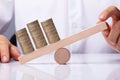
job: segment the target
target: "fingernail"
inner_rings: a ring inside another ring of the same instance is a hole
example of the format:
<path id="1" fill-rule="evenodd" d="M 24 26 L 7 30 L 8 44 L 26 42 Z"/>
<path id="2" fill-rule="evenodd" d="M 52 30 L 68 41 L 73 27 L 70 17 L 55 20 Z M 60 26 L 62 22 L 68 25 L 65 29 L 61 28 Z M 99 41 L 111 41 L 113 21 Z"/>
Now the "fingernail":
<path id="1" fill-rule="evenodd" d="M 2 56 L 2 62 L 7 62 L 7 57 L 6 56 Z"/>
<path id="2" fill-rule="evenodd" d="M 100 15 L 100 17 L 98 18 L 104 19 L 107 17 L 104 15 Z"/>

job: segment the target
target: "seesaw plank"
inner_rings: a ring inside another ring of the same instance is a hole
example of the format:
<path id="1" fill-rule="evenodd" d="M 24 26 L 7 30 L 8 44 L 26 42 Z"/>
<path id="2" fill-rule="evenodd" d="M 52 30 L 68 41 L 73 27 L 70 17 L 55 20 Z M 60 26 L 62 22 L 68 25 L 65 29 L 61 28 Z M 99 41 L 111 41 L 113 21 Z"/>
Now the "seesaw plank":
<path id="1" fill-rule="evenodd" d="M 20 63 L 22 64 L 34 59 L 49 53 L 50 52 L 51 52 L 60 48 L 64 47 L 73 43 L 80 40 L 88 37 L 96 33 L 104 30 L 107 29 L 107 25 L 106 22 L 101 22 L 103 23 L 100 23 L 92 27 L 90 27 L 81 31 L 78 33 L 63 39 L 55 43 L 53 43 L 44 47 L 40 48 L 35 51 L 30 53 L 23 56 L 21 56 L 18 58 Z"/>

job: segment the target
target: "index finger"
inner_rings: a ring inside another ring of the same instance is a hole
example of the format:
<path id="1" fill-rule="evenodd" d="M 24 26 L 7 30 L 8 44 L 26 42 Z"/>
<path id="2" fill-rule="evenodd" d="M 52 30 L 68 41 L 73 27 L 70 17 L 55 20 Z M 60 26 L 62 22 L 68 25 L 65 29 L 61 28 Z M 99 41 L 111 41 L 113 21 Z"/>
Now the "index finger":
<path id="1" fill-rule="evenodd" d="M 114 6 L 111 6 L 109 7 L 102 12 L 99 16 L 99 20 L 104 21 L 108 19 L 110 17 L 112 17 L 113 20 L 116 21 L 120 19 L 120 12 L 118 8 Z"/>

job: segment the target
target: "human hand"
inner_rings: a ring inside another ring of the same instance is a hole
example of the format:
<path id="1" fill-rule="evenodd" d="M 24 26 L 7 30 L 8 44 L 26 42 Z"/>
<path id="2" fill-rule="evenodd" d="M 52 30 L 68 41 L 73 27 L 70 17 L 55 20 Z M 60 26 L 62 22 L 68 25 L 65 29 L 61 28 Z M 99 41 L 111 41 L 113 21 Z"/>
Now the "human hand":
<path id="1" fill-rule="evenodd" d="M 102 32 L 104 37 L 110 46 L 115 50 L 119 52 L 120 52 L 120 11 L 117 7 L 113 6 L 111 6 L 106 9 L 100 14 L 98 23 L 104 21 L 105 21 L 109 18 L 112 18 L 112 21 L 109 25 L 108 23 L 108 29 L 103 31 L 104 32 Z"/>
<path id="2" fill-rule="evenodd" d="M 18 50 L 17 47 L 10 43 L 9 41 L 5 36 L 1 35 L 0 36 L 0 59 L 2 63 L 6 63 L 9 62 L 10 58 L 11 57 L 15 59 L 13 60 L 18 60 L 18 58 L 20 55 Z"/>

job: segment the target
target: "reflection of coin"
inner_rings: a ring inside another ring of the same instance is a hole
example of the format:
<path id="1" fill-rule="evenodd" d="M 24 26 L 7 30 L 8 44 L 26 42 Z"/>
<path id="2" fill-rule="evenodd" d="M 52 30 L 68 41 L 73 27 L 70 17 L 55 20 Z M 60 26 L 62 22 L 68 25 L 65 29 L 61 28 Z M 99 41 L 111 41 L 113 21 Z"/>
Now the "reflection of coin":
<path id="1" fill-rule="evenodd" d="M 19 42 L 21 47 L 24 54 L 30 53 L 30 52 L 34 51 L 32 44 L 29 37 L 25 28 L 22 29 L 16 32 L 16 36 L 18 40 L 18 42 Z"/>
<path id="2" fill-rule="evenodd" d="M 55 53 L 54 57 L 56 62 L 59 64 L 65 64 L 69 61 L 70 57 L 70 53 L 69 50 L 68 50 L 65 48 L 61 48 L 59 49 L 55 52 Z"/>
<path id="3" fill-rule="evenodd" d="M 58 42 L 56 41 L 60 40 L 59 36 L 56 29 L 52 19 L 49 19 L 43 22 L 41 22 L 43 29 L 45 32 L 47 39 L 48 37 L 48 42 L 51 43 Z"/>
<path id="4" fill-rule="evenodd" d="M 32 22 L 27 24 L 29 30 L 33 40 L 35 44 L 36 48 L 39 48 L 44 46 L 47 45 L 46 41 L 43 34 L 39 24 L 37 20 L 36 20 Z"/>
<path id="5" fill-rule="evenodd" d="M 55 72 L 54 72 L 56 80 L 67 80 L 70 75 L 71 71 L 71 69 L 69 65 L 59 65 L 55 67 Z"/>

